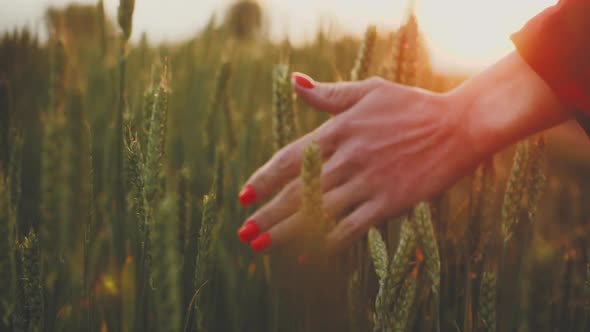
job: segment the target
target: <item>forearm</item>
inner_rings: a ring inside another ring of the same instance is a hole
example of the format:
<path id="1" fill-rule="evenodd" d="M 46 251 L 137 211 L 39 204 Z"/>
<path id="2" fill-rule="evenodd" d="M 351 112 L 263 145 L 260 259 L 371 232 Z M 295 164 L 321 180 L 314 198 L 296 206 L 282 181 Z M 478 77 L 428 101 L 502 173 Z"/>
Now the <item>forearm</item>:
<path id="1" fill-rule="evenodd" d="M 565 121 L 572 117 L 571 113 L 563 107 L 548 85 L 538 75 L 521 57 L 517 52 L 512 52 L 494 65 L 466 82 L 450 94 L 450 98 L 454 98 L 458 106 L 457 119 L 460 127 L 464 130 L 474 151 L 479 157 L 483 158 L 515 142 L 539 131 L 549 128 Z"/>

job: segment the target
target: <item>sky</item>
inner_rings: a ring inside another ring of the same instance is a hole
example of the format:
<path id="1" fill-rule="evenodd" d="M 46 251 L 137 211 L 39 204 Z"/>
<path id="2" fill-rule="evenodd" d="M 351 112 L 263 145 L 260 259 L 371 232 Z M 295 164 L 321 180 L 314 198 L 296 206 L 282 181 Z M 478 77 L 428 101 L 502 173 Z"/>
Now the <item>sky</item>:
<path id="1" fill-rule="evenodd" d="M 518 30 L 532 17 L 547 7 L 555 4 L 558 0 L 415 0 L 417 16 L 422 30 L 426 37 L 436 69 L 447 71 L 475 71 L 491 64 L 514 49 L 510 41 L 510 35 Z M 408 0 L 260 0 L 271 23 L 273 38 L 280 39 L 287 35 L 295 43 L 300 43 L 314 36 L 319 25 L 328 23 L 342 33 L 351 33 L 360 36 L 369 24 L 376 24 L 380 30 L 391 30 L 398 26 L 408 9 Z M 137 38 L 145 31 L 151 41 L 178 40 L 191 36 L 206 24 L 212 13 L 217 12 L 221 17 L 223 9 L 234 0 L 136 0 L 132 40 Z M 64 6 L 73 0 L 0 0 L 0 31 L 10 30 L 17 26 L 27 25 L 44 35 L 43 12 L 49 6 Z M 104 0 L 107 14 L 114 19 L 119 0 Z M 97 0 L 78 0 L 77 2 L 94 4 Z"/>

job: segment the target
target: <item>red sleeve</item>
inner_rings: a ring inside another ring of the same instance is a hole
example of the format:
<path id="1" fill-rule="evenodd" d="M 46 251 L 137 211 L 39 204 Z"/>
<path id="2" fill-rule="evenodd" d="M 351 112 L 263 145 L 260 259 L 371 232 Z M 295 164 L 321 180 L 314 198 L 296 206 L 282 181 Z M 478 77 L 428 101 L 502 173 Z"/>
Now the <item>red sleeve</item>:
<path id="1" fill-rule="evenodd" d="M 560 0 L 557 4 L 547 9 L 532 19 L 518 32 L 511 37 L 519 53 L 526 61 L 552 89 L 564 105 L 572 110 L 581 111 L 590 117 L 590 0 Z"/>

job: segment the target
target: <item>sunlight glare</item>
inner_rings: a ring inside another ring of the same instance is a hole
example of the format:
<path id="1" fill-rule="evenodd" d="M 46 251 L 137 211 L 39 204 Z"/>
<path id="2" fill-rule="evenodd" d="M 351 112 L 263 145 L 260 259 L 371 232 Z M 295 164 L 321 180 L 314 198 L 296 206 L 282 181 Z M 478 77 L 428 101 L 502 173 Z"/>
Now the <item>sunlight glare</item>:
<path id="1" fill-rule="evenodd" d="M 518 31 L 526 22 L 544 9 L 556 3 L 558 0 L 493 0 L 422 0 L 417 2 L 416 9 L 419 21 L 433 57 L 436 69 L 449 70 L 457 68 L 467 70 L 477 70 L 496 61 L 514 48 L 509 36 Z"/>

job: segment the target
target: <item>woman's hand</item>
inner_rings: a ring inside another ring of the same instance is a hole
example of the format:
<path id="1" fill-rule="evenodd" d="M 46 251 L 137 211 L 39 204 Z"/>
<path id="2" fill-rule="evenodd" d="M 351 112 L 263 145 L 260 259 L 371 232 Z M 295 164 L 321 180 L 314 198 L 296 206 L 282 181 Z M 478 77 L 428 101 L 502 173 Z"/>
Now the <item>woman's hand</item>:
<path id="1" fill-rule="evenodd" d="M 339 249 L 348 245 L 365 233 L 369 227 L 410 208 L 420 200 L 442 191 L 453 183 L 475 164 L 478 159 L 461 129 L 461 114 L 449 95 L 436 94 L 387 82 L 378 78 L 352 83 L 315 83 L 302 74 L 293 74 L 294 89 L 305 102 L 316 109 L 336 115 L 317 129 L 282 149 L 250 178 L 240 197 L 244 205 L 263 200 L 278 191 L 274 198 L 255 212 L 237 234 L 245 242 L 252 240 L 252 248 L 256 251 L 263 251 L 291 240 L 305 231 L 303 217 L 299 211 L 301 191 L 299 175 L 303 150 L 313 139 L 319 143 L 324 157 L 324 164 L 321 180 L 324 210 L 328 217 L 339 222 L 327 239 L 329 249 Z"/>
<path id="2" fill-rule="evenodd" d="M 420 89 L 405 87 L 375 78 L 359 82 L 326 84 L 314 82 L 303 74 L 293 74 L 293 86 L 298 95 L 313 108 L 336 115 L 320 127 L 277 152 L 274 157 L 253 174 L 239 197 L 243 205 L 259 202 L 275 194 L 271 200 L 255 212 L 237 233 L 243 242 L 249 241 L 254 251 L 260 252 L 289 241 L 305 232 L 303 217 L 299 212 L 301 185 L 298 177 L 304 148 L 314 139 L 319 143 L 325 160 L 321 179 L 324 212 L 338 224 L 327 236 L 327 247 L 332 250 L 342 249 L 366 233 L 369 227 L 404 212 L 420 201 L 442 192 L 463 176 L 480 161 L 497 151 L 529 135 L 567 120 L 572 116 L 558 101 L 548 86 L 523 60 L 518 53 L 513 52 L 485 71 L 476 76 L 449 94 L 435 94 Z"/>

